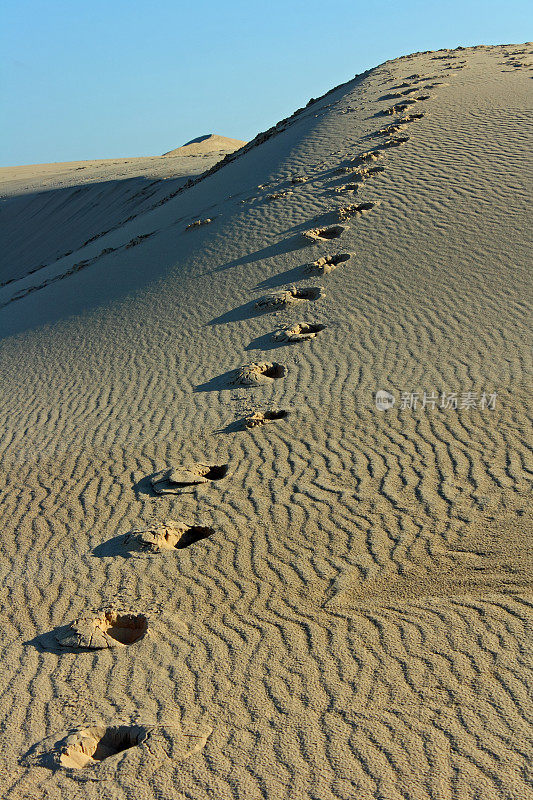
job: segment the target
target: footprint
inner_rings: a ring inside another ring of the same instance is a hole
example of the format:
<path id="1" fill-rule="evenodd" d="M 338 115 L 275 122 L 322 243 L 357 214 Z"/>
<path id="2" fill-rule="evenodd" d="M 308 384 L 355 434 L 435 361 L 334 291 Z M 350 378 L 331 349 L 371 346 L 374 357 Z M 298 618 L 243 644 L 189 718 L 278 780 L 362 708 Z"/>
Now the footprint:
<path id="1" fill-rule="evenodd" d="M 309 340 L 316 337 L 318 333 L 325 329 L 325 325 L 321 324 L 299 323 L 280 330 L 274 334 L 273 338 L 277 341 L 293 342 L 294 343 Z"/>
<path id="2" fill-rule="evenodd" d="M 377 150 L 373 150 L 362 153 L 352 159 L 351 158 L 352 163 L 357 164 L 362 164 L 379 160 L 383 156 Z"/>
<path id="3" fill-rule="evenodd" d="M 359 187 L 357 183 L 349 183 L 344 185 L 335 187 L 333 188 L 333 192 L 338 194 L 339 193 L 352 193 L 358 191 Z"/>
<path id="4" fill-rule="evenodd" d="M 227 474 L 229 469 L 229 465 L 209 465 L 201 463 L 197 463 L 187 467 L 168 468 L 157 473 L 151 477 L 151 484 L 154 491 L 158 494 L 177 494 L 185 487 L 203 484 L 224 478 Z"/>
<path id="5" fill-rule="evenodd" d="M 338 225 L 321 228 L 315 228 L 305 232 L 303 236 L 308 240 L 315 242 L 322 240 L 330 240 L 335 239 L 341 236 L 345 229 L 342 225 Z"/>
<path id="6" fill-rule="evenodd" d="M 371 202 L 364 202 L 366 203 L 352 204 L 339 209 L 337 210 L 338 217 L 340 222 L 344 222 L 355 216 L 360 216 L 374 208 L 379 203 Z"/>
<path id="7" fill-rule="evenodd" d="M 384 172 L 384 167 L 380 166 L 373 167 L 365 168 L 354 170 L 356 179 L 362 182 L 377 176 L 379 174 Z"/>
<path id="8" fill-rule="evenodd" d="M 196 525 L 188 525 L 170 520 L 168 522 L 156 524 L 149 529 L 129 532 L 124 539 L 124 544 L 131 549 L 136 549 L 146 552 L 157 553 L 163 550 L 182 549 L 215 533 L 214 528 Z"/>
<path id="9" fill-rule="evenodd" d="M 347 261 L 351 258 L 351 254 L 347 253 L 341 253 L 336 255 L 324 256 L 309 264 L 305 268 L 305 272 L 318 272 L 324 274 L 326 274 L 334 270 L 339 264 Z"/>
<path id="10" fill-rule="evenodd" d="M 240 367 L 236 372 L 233 382 L 234 384 L 246 386 L 257 385 L 284 377 L 286 372 L 285 366 L 275 362 L 255 362 Z"/>
<path id="11" fill-rule="evenodd" d="M 288 190 L 284 190 L 267 195 L 266 200 L 267 201 L 273 201 L 277 199 L 283 198 L 293 194 L 292 190 Z"/>
<path id="12" fill-rule="evenodd" d="M 399 123 L 395 123 L 384 127 L 378 130 L 373 136 L 378 137 L 385 135 L 391 135 L 398 132 L 402 129 L 401 125 Z"/>
<path id="13" fill-rule="evenodd" d="M 386 149 L 399 146 L 409 141 L 410 136 L 403 136 L 401 137 L 391 138 L 381 144 L 380 147 Z"/>
<path id="14" fill-rule="evenodd" d="M 119 725 L 107 727 L 103 726 L 84 728 L 73 733 L 64 740 L 58 754 L 60 766 L 72 769 L 82 769 L 93 765 L 128 749 L 139 745 L 149 737 L 149 730 L 142 726 L 136 726 Z"/>
<path id="15" fill-rule="evenodd" d="M 131 645 L 144 637 L 148 630 L 148 619 L 142 614 L 112 610 L 108 610 L 91 617 L 80 618 L 70 623 L 66 631 L 57 634 L 56 639 L 59 645 L 66 648 L 93 649 L 104 649 L 114 647 Z"/>
<path id="16" fill-rule="evenodd" d="M 279 410 L 275 411 L 257 412 L 244 419 L 244 424 L 246 428 L 251 428 L 278 421 L 287 417 L 289 412 L 285 410 Z"/>
<path id="17" fill-rule="evenodd" d="M 405 111 L 410 106 L 416 103 L 416 99 L 409 99 L 402 102 L 403 103 L 396 104 L 392 106 L 387 109 L 383 110 L 382 115 L 391 115 Z"/>
<path id="18" fill-rule="evenodd" d="M 292 287 L 290 289 L 272 293 L 261 298 L 254 304 L 257 309 L 275 309 L 295 304 L 302 301 L 308 301 L 318 299 L 324 295 L 324 290 L 320 287 L 308 287 L 300 288 Z"/>
<path id="19" fill-rule="evenodd" d="M 412 113 L 398 119 L 395 124 L 399 124 L 401 125 L 408 124 L 416 120 L 422 119 L 425 115 L 424 112 L 419 112 L 417 113 Z"/>
<path id="20" fill-rule="evenodd" d="M 208 224 L 212 222 L 212 218 L 207 218 L 205 219 L 200 219 L 193 222 L 186 226 L 185 231 L 189 230 Z"/>
<path id="21" fill-rule="evenodd" d="M 425 116 L 424 113 L 420 113 L 416 114 L 410 114 L 400 118 L 395 121 L 389 125 L 384 127 L 377 131 L 375 135 L 389 135 L 398 132 L 401 128 L 401 127 L 414 121 L 422 118 Z"/>

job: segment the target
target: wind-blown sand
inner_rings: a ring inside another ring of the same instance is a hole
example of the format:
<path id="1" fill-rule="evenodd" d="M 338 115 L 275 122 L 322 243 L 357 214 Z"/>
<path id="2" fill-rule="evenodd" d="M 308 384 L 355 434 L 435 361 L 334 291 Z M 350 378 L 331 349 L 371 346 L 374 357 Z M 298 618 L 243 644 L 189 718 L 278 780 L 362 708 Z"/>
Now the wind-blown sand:
<path id="1" fill-rule="evenodd" d="M 230 156 L 205 177 L 158 182 L 147 202 L 128 199 L 110 168 L 104 207 L 96 177 L 81 191 L 70 174 L 57 189 L 27 168 L 28 195 L 14 189 L 5 209 L 12 245 L 0 286 L 2 481 L 0 733 L 2 797 L 12 799 L 128 798 L 375 800 L 524 800 L 532 791 L 531 618 L 531 441 L 528 247 L 529 243 L 531 44 L 417 54 L 385 63 L 326 94 Z M 28 204 L 41 185 L 47 192 L 46 210 L 37 194 L 38 231 Z M 379 411 L 374 401 L 379 389 L 394 395 L 394 407 Z M 18 231 L 9 203 L 22 204 Z"/>

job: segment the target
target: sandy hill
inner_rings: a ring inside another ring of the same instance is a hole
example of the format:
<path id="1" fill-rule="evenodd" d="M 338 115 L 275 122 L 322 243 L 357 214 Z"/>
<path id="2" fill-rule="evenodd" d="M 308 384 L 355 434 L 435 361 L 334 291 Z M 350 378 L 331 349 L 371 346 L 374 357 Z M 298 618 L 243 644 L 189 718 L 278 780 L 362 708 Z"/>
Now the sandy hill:
<path id="1" fill-rule="evenodd" d="M 247 142 L 214 134 L 208 134 L 196 138 L 188 142 L 184 145 L 178 148 L 163 154 L 165 157 L 181 155 L 185 156 L 212 153 L 213 152 L 232 152 L 242 147 Z"/>
<path id="2" fill-rule="evenodd" d="M 39 271 L 64 257 L 81 250 L 87 244 L 97 240 L 155 206 L 171 192 L 178 190 L 236 148 L 221 141 L 217 149 L 182 153 L 180 148 L 166 158 L 158 157 L 99 160 L 0 168 L 0 233 L 3 245 L 0 257 L 0 283 L 20 277 L 34 270 Z"/>
<path id="3" fill-rule="evenodd" d="M 157 195 L 156 202 L 93 241 L 33 272 L 40 259 L 11 262 L 0 295 L 1 474 L 1 796 L 21 798 L 360 800 L 523 800 L 530 790 L 531 705 L 531 456 L 528 341 L 529 253 L 531 44 L 416 54 L 380 65 L 309 104 L 188 184 Z M 56 206 L 51 198 L 48 226 L 69 235 L 83 213 L 72 200 Z"/>

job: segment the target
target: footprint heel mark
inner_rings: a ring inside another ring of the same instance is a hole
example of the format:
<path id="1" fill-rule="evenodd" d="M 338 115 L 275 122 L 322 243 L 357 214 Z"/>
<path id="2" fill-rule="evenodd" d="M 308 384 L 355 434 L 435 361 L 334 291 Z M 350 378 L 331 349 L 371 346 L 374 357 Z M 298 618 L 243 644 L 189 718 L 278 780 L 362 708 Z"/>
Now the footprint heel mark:
<path id="1" fill-rule="evenodd" d="M 229 468 L 229 464 L 217 465 L 210 465 L 201 463 L 197 463 L 188 467 L 175 467 L 168 468 L 154 474 L 151 478 L 151 483 L 153 491 L 157 494 L 176 494 L 187 487 L 205 484 L 213 481 L 217 481 L 223 478 L 227 475 Z"/>
<path id="2" fill-rule="evenodd" d="M 214 529 L 206 526 L 200 526 L 194 525 L 185 529 L 179 539 L 174 545 L 174 549 L 184 549 L 197 542 L 209 537 L 215 533 Z"/>
<path id="3" fill-rule="evenodd" d="M 274 334 L 273 339 L 278 341 L 294 343 L 306 341 L 315 338 L 326 326 L 322 324 L 302 323 L 292 324 L 290 327 L 281 329 Z"/>
<path id="4" fill-rule="evenodd" d="M 129 532 L 124 539 L 124 546 L 131 550 L 138 550 L 143 552 L 158 553 L 175 549 L 183 549 L 198 541 L 209 537 L 215 533 L 214 528 L 200 525 L 189 525 L 171 520 L 157 524 L 148 529 Z"/>
<path id="5" fill-rule="evenodd" d="M 267 424 L 276 422 L 286 418 L 289 413 L 287 410 L 270 410 L 272 411 L 256 412 L 243 420 L 244 426 L 249 429 Z"/>
<path id="6" fill-rule="evenodd" d="M 255 308 L 260 310 L 275 309 L 292 305 L 304 301 L 316 300 L 320 298 L 324 295 L 324 290 L 320 287 L 302 287 L 304 288 L 291 287 L 291 288 L 266 295 L 259 299 L 255 304 Z"/>
<path id="7" fill-rule="evenodd" d="M 339 264 L 347 262 L 351 257 L 351 253 L 340 253 L 334 255 L 324 256 L 305 266 L 305 271 L 309 273 L 313 273 L 326 274 L 332 272 Z"/>
<path id="8" fill-rule="evenodd" d="M 97 615 L 80 618 L 70 623 L 67 628 L 56 635 L 56 640 L 60 647 L 84 650 L 105 649 L 119 646 L 128 646 L 137 642 L 145 636 L 148 631 L 148 620 L 145 615 L 131 612 L 109 610 Z"/>
<path id="9" fill-rule="evenodd" d="M 135 725 L 118 725 L 109 727 L 99 726 L 80 729 L 68 736 L 60 746 L 56 755 L 57 760 L 62 767 L 73 769 L 81 769 L 93 766 L 102 761 L 139 745 L 148 739 L 150 732 L 146 727 Z"/>
<path id="10" fill-rule="evenodd" d="M 286 367 L 276 362 L 254 362 L 250 364 L 244 365 L 237 370 L 232 383 L 243 386 L 252 386 L 270 382 L 284 377 L 286 373 Z"/>
<path id="11" fill-rule="evenodd" d="M 303 234 L 304 238 L 311 242 L 315 243 L 321 241 L 339 238 L 345 230 L 345 227 L 338 225 L 334 225 L 321 228 L 315 228 L 307 231 Z"/>

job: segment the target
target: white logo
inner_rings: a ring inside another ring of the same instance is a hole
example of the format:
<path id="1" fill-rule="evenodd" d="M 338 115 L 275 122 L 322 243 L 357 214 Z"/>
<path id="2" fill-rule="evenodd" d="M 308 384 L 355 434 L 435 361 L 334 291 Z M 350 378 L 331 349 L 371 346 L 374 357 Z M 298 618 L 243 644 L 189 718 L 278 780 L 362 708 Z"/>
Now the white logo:
<path id="1" fill-rule="evenodd" d="M 377 390 L 375 397 L 375 403 L 377 410 L 382 411 L 388 410 L 393 407 L 395 402 L 395 398 L 392 394 L 385 390 Z"/>

